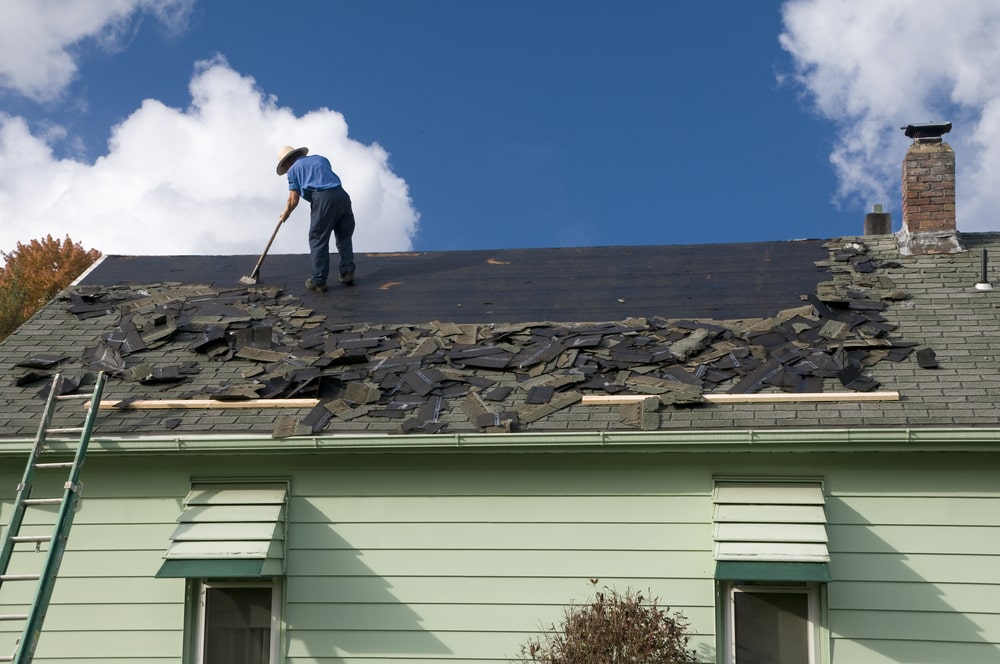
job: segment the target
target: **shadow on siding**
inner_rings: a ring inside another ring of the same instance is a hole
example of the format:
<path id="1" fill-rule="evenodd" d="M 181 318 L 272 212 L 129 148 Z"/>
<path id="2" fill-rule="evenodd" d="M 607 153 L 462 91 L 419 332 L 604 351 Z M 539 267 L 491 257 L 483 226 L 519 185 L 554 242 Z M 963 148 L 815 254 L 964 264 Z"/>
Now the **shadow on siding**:
<path id="1" fill-rule="evenodd" d="M 291 528 L 298 530 L 288 541 L 299 543 L 288 550 L 287 628 L 289 637 L 289 658 L 310 657 L 314 661 L 337 656 L 440 656 L 453 654 L 452 650 L 423 625 L 421 616 L 390 592 L 391 585 L 377 572 L 362 562 L 363 554 L 336 533 L 336 523 L 330 521 L 330 515 L 316 508 L 305 497 L 294 501 Z"/>
<path id="2" fill-rule="evenodd" d="M 1000 578 L 990 540 L 994 529 L 969 521 L 964 525 L 925 515 L 917 498 L 907 510 L 896 510 L 897 518 L 880 518 L 893 523 L 873 524 L 866 516 L 846 504 L 844 498 L 831 497 L 827 500 L 833 581 L 829 585 L 828 603 L 835 661 L 856 658 L 866 649 L 882 654 L 887 661 L 934 664 L 946 661 L 973 663 L 1000 662 L 1000 648 L 995 642 L 999 636 L 986 626 L 998 624 L 994 589 Z"/>

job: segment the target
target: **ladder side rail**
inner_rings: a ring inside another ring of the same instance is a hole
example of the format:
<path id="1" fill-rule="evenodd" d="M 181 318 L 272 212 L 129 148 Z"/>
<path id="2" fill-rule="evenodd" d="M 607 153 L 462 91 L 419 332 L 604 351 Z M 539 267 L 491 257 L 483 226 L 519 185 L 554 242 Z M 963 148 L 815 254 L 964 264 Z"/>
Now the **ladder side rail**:
<path id="1" fill-rule="evenodd" d="M 19 534 L 26 508 L 25 499 L 29 498 L 31 493 L 33 476 L 35 465 L 43 450 L 46 442 L 46 433 L 49 427 L 58 397 L 63 385 L 63 378 L 61 374 L 56 374 L 53 379 L 48 398 L 45 405 L 41 422 L 20 483 L 17 488 L 11 518 L 3 542 L 0 546 L 0 575 L 6 574 L 12 556 L 15 543 L 13 538 Z M 4 582 L 0 580 L 0 588 Z"/>
<path id="2" fill-rule="evenodd" d="M 105 372 L 101 372 L 98 376 L 69 478 L 65 484 L 63 500 L 60 508 L 49 549 L 43 566 L 34 601 L 29 611 L 16 655 L 14 660 L 15 664 L 30 664 L 34 655 L 62 560 L 80 496 L 79 479 L 97 414 L 106 378 Z"/>
<path id="3" fill-rule="evenodd" d="M 66 498 L 72 497 L 74 501 L 78 500 L 79 494 L 77 490 L 79 483 L 79 478 L 81 474 L 88 449 L 92 431 L 95 425 L 106 380 L 106 374 L 102 371 L 98 375 L 88 409 L 80 439 L 78 443 L 66 488 L 73 489 L 72 496 L 67 492 L 64 497 L 64 508 Z M 72 524 L 72 510 L 70 512 L 68 524 Z"/>

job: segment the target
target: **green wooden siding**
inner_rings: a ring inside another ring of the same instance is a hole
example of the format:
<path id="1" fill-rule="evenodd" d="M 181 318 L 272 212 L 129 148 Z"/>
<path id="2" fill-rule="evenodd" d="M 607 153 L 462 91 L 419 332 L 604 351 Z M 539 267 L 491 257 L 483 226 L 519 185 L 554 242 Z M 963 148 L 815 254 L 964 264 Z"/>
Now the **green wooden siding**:
<path id="1" fill-rule="evenodd" d="M 957 641 L 946 643 L 919 640 L 889 642 L 874 638 L 873 640 L 836 640 L 833 652 L 833 662 L 856 662 L 866 664 L 898 664 L 902 663 L 933 664 L 952 662 L 964 664 L 995 664 L 998 660 L 998 651 L 995 645 Z"/>
<path id="2" fill-rule="evenodd" d="M 480 604 L 485 596 L 502 605 L 541 606 L 584 599 L 588 594 L 590 584 L 581 585 L 581 579 L 574 577 L 536 577 L 524 576 L 510 577 L 501 584 L 493 576 L 459 577 L 396 576 L 392 577 L 358 576 L 297 576 L 288 578 L 288 595 L 304 605 L 322 604 L 333 597 L 348 605 L 359 605 L 390 587 L 393 599 L 405 605 L 411 605 L 426 601 L 427 597 L 441 597 L 461 605 Z M 714 601 L 714 588 L 702 579 L 678 579 L 670 578 L 670 600 L 674 606 L 711 606 Z M 601 579 L 601 583 L 622 587 L 644 588 L 649 579 L 629 576 L 614 576 Z"/>
<path id="3" fill-rule="evenodd" d="M 875 466 L 828 475 L 826 508 L 833 580 L 827 591 L 835 662 L 920 662 L 959 661 L 979 664 L 1000 661 L 1000 489 L 995 458 L 975 455 L 968 459 L 934 455 L 924 463 L 902 456 L 902 467 L 892 470 L 888 459 Z"/>
<path id="4" fill-rule="evenodd" d="M 325 495 L 295 496 L 290 503 L 288 620 L 296 628 L 290 631 L 289 655 L 296 661 L 312 661 L 313 653 L 334 652 L 348 662 L 391 657 L 396 650 L 409 648 L 412 655 L 433 662 L 464 654 L 505 661 L 545 622 L 559 621 L 566 602 L 586 599 L 593 589 L 587 578 L 599 578 L 601 584 L 652 589 L 666 599 L 670 577 L 684 578 L 683 595 L 666 600 L 708 629 L 702 637 L 706 646 L 714 643 L 714 593 L 711 578 L 711 529 L 705 496 L 645 495 L 632 504 L 628 496 L 594 495 L 594 485 L 576 501 L 541 483 L 529 488 L 514 476 L 486 471 L 471 495 L 438 495 L 433 487 L 452 484 L 431 470 L 423 481 L 413 482 L 424 473 L 384 479 L 396 495 L 361 500 L 340 494 L 342 483 L 328 482 Z M 345 593 L 344 612 L 316 611 L 317 592 Z M 300 585 L 310 588 L 300 605 L 294 589 Z M 636 576 L 636 584 L 618 582 L 621 576 Z M 363 646 L 366 630 L 373 637 Z"/>
<path id="5" fill-rule="evenodd" d="M 565 604 L 586 600 L 592 584 L 648 590 L 688 617 L 702 661 L 715 661 L 716 643 L 712 489 L 718 477 L 823 478 L 832 581 L 827 588 L 831 664 L 961 661 L 974 663 L 1000 662 L 1000 485 L 997 460 L 990 455 L 902 454 L 456 454 L 438 452 L 425 454 L 178 455 L 165 457 L 92 455 L 85 472 L 85 491 L 36 661 L 51 664 L 103 661 L 182 664 L 185 581 L 154 578 L 192 482 L 240 478 L 289 480 L 284 620 L 286 664 L 394 664 L 422 662 L 505 663 L 541 625 L 560 620 Z M 20 469 L 5 463 L 0 471 L 0 519 L 5 527 Z M 0 622 L 0 652 L 13 642 L 12 629 Z M 24 592 L 4 612 L 31 601 Z M 14 565 L 24 565 L 30 553 L 18 553 Z"/>

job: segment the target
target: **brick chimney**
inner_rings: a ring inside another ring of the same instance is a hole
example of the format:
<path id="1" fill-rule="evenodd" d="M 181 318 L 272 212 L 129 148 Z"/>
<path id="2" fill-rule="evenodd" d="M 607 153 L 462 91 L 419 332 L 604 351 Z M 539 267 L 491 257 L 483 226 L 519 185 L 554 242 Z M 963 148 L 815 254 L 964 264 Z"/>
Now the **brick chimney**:
<path id="1" fill-rule="evenodd" d="M 956 225 L 955 186 L 955 152 L 941 137 L 951 129 L 951 123 L 929 123 L 925 124 L 912 124 L 902 128 L 913 141 L 904 159 L 902 167 L 902 227 L 896 237 L 900 253 L 904 255 L 955 253 L 963 251 Z"/>

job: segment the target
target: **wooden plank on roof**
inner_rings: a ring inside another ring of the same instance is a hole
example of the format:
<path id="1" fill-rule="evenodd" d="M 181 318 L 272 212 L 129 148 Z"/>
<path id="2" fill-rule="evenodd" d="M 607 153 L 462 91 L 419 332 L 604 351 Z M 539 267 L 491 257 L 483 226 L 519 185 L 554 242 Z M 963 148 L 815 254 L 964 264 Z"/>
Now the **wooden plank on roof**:
<path id="1" fill-rule="evenodd" d="M 899 391 L 881 391 L 877 392 L 831 392 L 809 393 L 767 393 L 745 394 L 714 394 L 708 393 L 702 394 L 704 400 L 713 403 L 786 403 L 809 402 L 858 401 L 897 401 L 901 399 Z M 641 401 L 649 397 L 649 395 L 620 395 L 585 395 L 582 400 L 582 405 L 616 405 Z"/>
<path id="2" fill-rule="evenodd" d="M 764 403 L 787 402 L 816 402 L 839 401 L 897 401 L 901 399 L 899 391 L 880 391 L 876 392 L 845 392 L 793 393 L 737 394 L 703 394 L 706 400 L 715 403 Z"/>
<path id="3" fill-rule="evenodd" d="M 299 399 L 256 399 L 234 400 L 194 399 L 136 400 L 119 409 L 118 405 L 122 400 L 104 400 L 99 403 L 99 410 L 138 410 L 161 409 L 241 409 L 264 408 L 311 408 L 318 404 L 320 400 L 313 398 L 301 398 Z M 83 405 L 89 408 L 89 402 Z"/>

